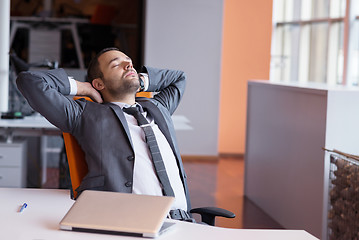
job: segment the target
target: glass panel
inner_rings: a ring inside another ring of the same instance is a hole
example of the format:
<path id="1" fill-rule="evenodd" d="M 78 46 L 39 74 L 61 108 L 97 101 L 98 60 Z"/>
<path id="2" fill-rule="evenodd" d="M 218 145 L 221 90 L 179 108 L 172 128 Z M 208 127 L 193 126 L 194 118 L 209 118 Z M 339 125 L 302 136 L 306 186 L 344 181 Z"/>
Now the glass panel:
<path id="1" fill-rule="evenodd" d="M 346 0 L 330 0 L 330 16 L 331 18 L 335 18 L 344 17 L 345 15 Z"/>
<path id="2" fill-rule="evenodd" d="M 357 0 L 352 0 L 350 3 L 350 10 L 351 10 L 353 15 L 358 16 L 359 16 L 359 1 Z"/>
<path id="3" fill-rule="evenodd" d="M 342 22 L 338 23 L 335 23 L 330 26 L 329 33 L 329 37 L 328 58 L 327 79 L 327 83 L 332 85 L 337 84 L 342 84 L 343 80 L 343 67 L 344 63 L 343 44 L 343 32 L 344 26 Z"/>
<path id="4" fill-rule="evenodd" d="M 272 49 L 271 66 L 271 80 L 276 81 L 281 81 L 288 82 L 293 80 L 293 61 L 295 64 L 296 55 L 294 50 L 293 52 L 293 48 L 297 48 L 293 43 L 293 39 L 295 39 L 293 30 L 292 26 L 285 25 L 285 26 L 278 27 L 275 31 L 275 39 L 273 45 L 274 49 Z"/>
<path id="5" fill-rule="evenodd" d="M 349 55 L 348 65 L 347 70 L 348 68 L 347 76 L 348 74 L 347 81 L 347 85 L 350 85 L 359 86 L 359 20 L 354 20 L 352 25 L 350 29 L 350 40 L 348 56 Z M 353 0 L 351 1 L 350 2 L 350 6 L 351 16 L 354 16 L 358 17 L 359 15 L 359 1 L 357 0 Z"/>
<path id="6" fill-rule="evenodd" d="M 290 81 L 298 81 L 298 74 L 299 66 L 298 68 L 299 62 L 299 56 L 300 36 L 300 32 L 301 28 L 300 25 L 292 25 L 290 29 L 291 39 L 291 52 L 290 56 L 291 60 L 290 61 L 291 63 Z"/>
<path id="7" fill-rule="evenodd" d="M 284 29 L 284 49 L 283 53 L 284 59 L 284 64 L 282 78 L 281 80 L 285 82 L 298 81 L 298 61 L 299 43 L 300 29 L 299 25 L 287 25 Z"/>
<path id="8" fill-rule="evenodd" d="M 350 69 L 350 72 L 348 72 L 348 85 L 352 85 L 357 86 L 359 85 L 359 22 L 358 20 L 354 22 L 354 26 L 351 33 L 351 41 L 355 44 L 352 44 L 352 51 L 349 55 L 349 59 L 348 64 L 349 64 L 348 69 Z"/>
<path id="9" fill-rule="evenodd" d="M 322 82 L 322 83 L 326 82 L 327 52 L 328 25 L 328 23 L 318 23 L 312 25 L 310 41 L 311 49 L 310 57 L 309 74 L 309 81 L 314 82 Z"/>
<path id="10" fill-rule="evenodd" d="M 295 21 L 301 20 L 301 6 L 302 4 L 300 0 L 295 0 L 293 3 L 293 20 L 297 20 Z"/>
<path id="11" fill-rule="evenodd" d="M 294 5 L 294 1 L 296 0 L 285 0 L 285 10 L 284 21 L 292 21 L 293 19 Z"/>
<path id="12" fill-rule="evenodd" d="M 299 52 L 300 50 L 299 57 L 299 62 L 298 67 L 299 65 L 298 76 L 298 81 L 301 82 L 308 82 L 309 73 L 310 45 L 310 34 L 311 26 L 309 25 L 304 25 L 301 30 L 300 43 Z"/>
<path id="13" fill-rule="evenodd" d="M 326 18 L 328 18 L 329 14 L 329 1 L 327 0 L 315 0 L 317 1 L 313 1 L 314 6 L 313 7 L 313 19 Z"/>
<path id="14" fill-rule="evenodd" d="M 273 21 L 276 22 L 283 22 L 284 20 L 284 1 L 286 0 L 274 0 L 273 3 Z"/>
<path id="15" fill-rule="evenodd" d="M 338 61 L 337 66 L 337 77 L 336 82 L 337 84 L 341 84 L 343 83 L 344 67 L 344 24 L 342 21 L 341 23 L 337 23 L 339 27 L 339 33 L 337 37 L 339 38 L 339 42 L 338 46 L 339 50 L 337 54 Z"/>
<path id="16" fill-rule="evenodd" d="M 281 81 L 288 81 L 290 80 L 291 62 L 291 39 L 290 26 L 285 26 L 283 30 L 283 49 L 281 57 L 282 59 L 282 66 Z"/>
<path id="17" fill-rule="evenodd" d="M 313 0 L 302 0 L 301 11 L 301 19 L 303 20 L 307 20 L 311 19 L 312 13 Z"/>
<path id="18" fill-rule="evenodd" d="M 284 35 L 283 27 L 278 27 L 274 30 L 274 34 L 275 38 L 273 40 L 271 52 L 270 74 L 270 80 L 273 81 L 280 81 L 281 77 L 282 69 L 284 65 L 283 52 L 283 33 Z"/>

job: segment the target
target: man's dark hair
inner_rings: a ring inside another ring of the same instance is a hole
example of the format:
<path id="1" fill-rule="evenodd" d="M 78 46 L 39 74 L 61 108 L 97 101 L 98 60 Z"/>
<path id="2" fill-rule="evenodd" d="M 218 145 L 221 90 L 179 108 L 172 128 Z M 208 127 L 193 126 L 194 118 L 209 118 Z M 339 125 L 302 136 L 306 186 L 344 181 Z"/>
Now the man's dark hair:
<path id="1" fill-rule="evenodd" d="M 101 72 L 99 64 L 98 59 L 102 54 L 106 52 L 115 50 L 116 51 L 120 51 L 118 48 L 114 47 L 109 47 L 111 48 L 106 48 L 97 53 L 95 57 L 90 61 L 87 72 L 87 81 L 91 83 L 92 83 L 93 80 L 97 78 L 101 78 L 103 77 L 103 73 Z"/>

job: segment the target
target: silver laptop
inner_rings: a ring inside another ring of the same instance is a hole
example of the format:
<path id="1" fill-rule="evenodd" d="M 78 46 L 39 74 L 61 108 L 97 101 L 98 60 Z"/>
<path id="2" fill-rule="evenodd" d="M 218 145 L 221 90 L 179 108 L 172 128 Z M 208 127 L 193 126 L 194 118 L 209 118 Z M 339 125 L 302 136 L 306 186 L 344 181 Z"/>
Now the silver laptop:
<path id="1" fill-rule="evenodd" d="M 113 192 L 97 191 L 85 190 L 79 197 L 61 221 L 59 229 L 66 230 L 100 233 L 137 236 L 154 238 L 173 227 L 174 223 L 164 222 L 175 197 L 141 195 Z"/>

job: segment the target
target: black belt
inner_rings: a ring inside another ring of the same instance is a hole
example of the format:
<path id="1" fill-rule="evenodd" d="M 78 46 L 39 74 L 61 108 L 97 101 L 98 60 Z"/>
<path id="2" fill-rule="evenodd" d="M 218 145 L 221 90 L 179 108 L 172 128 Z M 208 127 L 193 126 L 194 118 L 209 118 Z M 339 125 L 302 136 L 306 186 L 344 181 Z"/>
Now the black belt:
<path id="1" fill-rule="evenodd" d="M 189 213 L 181 209 L 177 209 L 175 210 L 170 210 L 169 215 L 171 219 L 179 220 L 184 221 L 195 222 L 193 218 L 188 214 Z"/>

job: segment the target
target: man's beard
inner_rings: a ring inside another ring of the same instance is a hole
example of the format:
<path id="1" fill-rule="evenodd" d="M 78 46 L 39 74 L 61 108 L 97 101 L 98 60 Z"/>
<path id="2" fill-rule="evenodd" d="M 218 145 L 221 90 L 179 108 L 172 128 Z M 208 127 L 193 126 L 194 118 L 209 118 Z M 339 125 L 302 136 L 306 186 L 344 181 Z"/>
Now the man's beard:
<path id="1" fill-rule="evenodd" d="M 126 78 L 122 79 L 123 83 L 118 87 L 114 89 L 109 89 L 109 93 L 113 96 L 125 95 L 130 94 L 136 94 L 140 86 L 140 84 L 139 79 L 124 79 Z"/>

